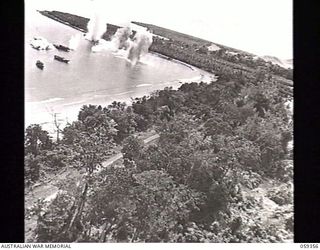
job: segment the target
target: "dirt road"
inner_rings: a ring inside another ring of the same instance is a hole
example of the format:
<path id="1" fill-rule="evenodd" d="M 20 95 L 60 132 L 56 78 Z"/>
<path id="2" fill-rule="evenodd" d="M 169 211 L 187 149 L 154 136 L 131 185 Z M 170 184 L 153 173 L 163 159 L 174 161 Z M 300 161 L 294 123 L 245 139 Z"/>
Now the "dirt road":
<path id="1" fill-rule="evenodd" d="M 38 199 L 45 199 L 47 202 L 55 198 L 59 190 L 57 186 L 58 182 L 64 179 L 75 178 L 80 178 L 80 173 L 73 169 L 67 169 L 56 176 L 56 178 L 52 178 L 51 180 L 43 184 L 36 186 L 32 190 L 25 194 L 25 208 L 27 209 L 32 207 L 36 203 Z M 32 241 L 32 232 L 36 226 L 36 219 L 34 215 L 30 218 L 25 218 L 25 241 L 28 242 Z M 123 157 L 122 153 L 118 153 L 102 163 L 103 169 L 122 159 Z M 150 144 L 159 138 L 159 134 L 155 134 L 150 136 L 143 140 L 144 145 Z"/>

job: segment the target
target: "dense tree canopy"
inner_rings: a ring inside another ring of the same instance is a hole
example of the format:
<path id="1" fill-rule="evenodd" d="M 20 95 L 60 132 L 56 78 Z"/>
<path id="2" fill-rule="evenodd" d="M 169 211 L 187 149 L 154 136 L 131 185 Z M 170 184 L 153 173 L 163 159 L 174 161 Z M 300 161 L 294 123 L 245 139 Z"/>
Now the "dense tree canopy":
<path id="1" fill-rule="evenodd" d="M 49 149 L 52 147 L 52 141 L 47 131 L 42 130 L 41 126 L 37 124 L 32 124 L 26 128 L 25 135 L 25 152 L 26 154 L 30 153 L 34 155 L 38 155 L 40 151 L 40 150 L 44 150 Z"/>
<path id="2" fill-rule="evenodd" d="M 115 101 L 107 107 L 91 105 L 82 107 L 77 120 L 63 129 L 63 139 L 58 143 L 53 143 L 40 127 L 34 126 L 27 130 L 26 149 L 28 153 L 26 157 L 26 178 L 31 184 L 39 179 L 40 171 L 52 171 L 69 167 L 83 169 L 85 173 L 77 185 L 71 184 L 60 192 L 53 202 L 39 205 L 38 213 L 37 241 L 134 242 L 277 242 L 292 236 L 292 215 L 284 218 L 277 224 L 266 224 L 253 220 L 250 213 L 262 219 L 261 215 L 254 209 L 261 205 L 258 199 L 251 195 L 251 190 L 260 190 L 258 186 L 267 182 L 278 183 L 285 192 L 274 187 L 262 195 L 263 199 L 267 197 L 278 206 L 288 207 L 291 203 L 289 186 L 292 181 L 292 166 L 286 162 L 290 157 L 287 146 L 292 137 L 292 124 L 285 106 L 286 98 L 282 96 L 276 82 L 263 75 L 244 84 L 235 79 L 229 80 L 223 77 L 211 84 L 201 83 L 183 84 L 177 91 L 170 88 L 154 92 L 152 95 L 134 99 L 131 106 Z M 146 145 L 136 136 L 137 132 L 146 131 L 154 129 L 160 135 L 157 143 Z M 102 163 L 112 154 L 112 150 L 120 145 L 124 160 L 103 168 Z M 283 233 L 281 238 L 277 230 L 281 227 Z"/>
<path id="3" fill-rule="evenodd" d="M 115 101 L 106 107 L 85 104 L 80 110 L 77 119 L 63 129 L 62 140 L 55 141 L 37 124 L 30 125 L 25 132 L 25 181 L 27 190 L 46 181 L 48 176 L 56 180 L 63 171 L 73 177 L 66 177 L 56 184 L 60 189 L 51 200 L 40 200 L 25 214 L 34 214 L 38 220 L 34 235 L 34 241 L 41 242 L 284 242 L 293 238 L 292 180 L 293 176 L 292 157 L 288 144 L 292 139 L 292 118 L 285 106 L 286 102 L 292 95 L 292 70 L 275 65 L 249 54 L 219 45 L 220 50 L 209 51 L 210 42 L 149 24 L 138 23 L 166 39 L 155 36 L 150 50 L 194 66 L 215 74 L 218 78 L 217 82 L 184 84 L 178 89 L 167 88 L 153 92 L 148 96 L 133 99 L 131 105 Z M 42 11 L 41 13 L 57 20 L 61 20 L 86 32 L 89 19 L 56 11 Z M 146 144 L 137 136 L 155 132 L 160 136 L 154 143 Z M 119 27 L 108 24 L 108 31 L 102 36 L 109 40 Z M 123 160 L 105 164 L 109 157 L 121 152 Z M 70 175 L 72 171 L 78 173 L 76 177 Z"/>

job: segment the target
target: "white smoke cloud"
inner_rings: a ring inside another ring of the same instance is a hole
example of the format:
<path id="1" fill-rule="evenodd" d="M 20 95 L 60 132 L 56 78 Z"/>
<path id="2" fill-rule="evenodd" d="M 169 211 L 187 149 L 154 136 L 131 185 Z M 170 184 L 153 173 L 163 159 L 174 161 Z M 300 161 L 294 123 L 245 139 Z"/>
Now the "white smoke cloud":
<path id="1" fill-rule="evenodd" d="M 115 52 L 119 49 L 114 45 L 114 43 L 110 41 L 106 41 L 102 39 L 98 41 L 100 42 L 99 43 L 93 46 L 92 46 L 91 50 L 92 52 L 96 52 L 107 51 Z"/>
<path id="2" fill-rule="evenodd" d="M 106 21 L 103 17 L 101 10 L 97 4 L 93 1 L 92 2 L 92 8 L 93 12 L 92 16 L 89 21 L 87 26 L 88 32 L 85 37 L 89 40 L 92 41 L 99 41 L 103 35 L 106 31 L 107 27 L 106 25 Z"/>
<path id="3" fill-rule="evenodd" d="M 114 55 L 114 56 L 122 58 L 128 60 L 133 66 L 144 57 L 148 52 L 149 47 L 151 46 L 153 37 L 151 33 L 145 30 L 141 30 L 135 34 L 132 41 L 130 38 L 131 30 L 129 27 L 119 28 L 113 37 L 111 41 L 99 40 L 99 43 L 91 47 L 92 52 L 111 51 Z"/>
<path id="4" fill-rule="evenodd" d="M 30 45 L 34 48 L 35 48 L 39 50 L 46 50 L 53 49 L 53 45 L 46 40 L 45 38 L 38 36 L 39 37 L 35 37 L 30 41 Z"/>
<path id="5" fill-rule="evenodd" d="M 130 35 L 132 34 L 132 30 L 128 27 L 122 27 L 124 28 L 119 28 L 113 36 L 112 35 L 111 41 L 106 41 L 102 39 L 100 39 L 98 43 L 90 49 L 94 52 L 106 51 L 117 52 L 117 56 L 121 55 L 121 57 L 125 54 L 127 58 L 128 51 L 127 53 L 127 51 L 130 47 L 131 46 Z"/>
<path id="6" fill-rule="evenodd" d="M 151 33 L 147 31 L 140 31 L 135 34 L 135 35 L 132 42 L 131 43 L 128 53 L 128 61 L 129 59 L 134 66 L 140 59 L 142 57 L 148 53 L 148 50 L 152 43 L 152 41 L 153 37 Z"/>
<path id="7" fill-rule="evenodd" d="M 113 42 L 116 48 L 117 47 L 119 49 L 123 49 L 127 50 L 130 46 L 130 36 L 132 33 L 132 31 L 130 27 L 122 27 L 124 28 L 119 28 L 113 36 L 111 40 L 111 42 Z"/>
<path id="8" fill-rule="evenodd" d="M 132 41 L 129 37 L 132 35 L 132 31 L 130 21 L 123 27 L 118 29 L 111 39 L 111 41 L 105 41 L 101 39 L 107 28 L 106 23 L 111 21 L 102 18 L 103 16 L 100 8 L 99 11 L 99 6 L 94 4 L 93 9 L 94 14 L 88 23 L 88 32 L 86 35 L 86 39 L 97 42 L 91 47 L 92 52 L 98 52 L 106 50 L 108 51 L 115 52 L 115 56 L 119 56 L 123 57 L 128 60 L 134 65 L 139 61 L 141 57 L 148 53 L 148 50 L 152 43 L 153 35 L 144 28 L 140 26 L 135 27 L 136 33 Z M 92 3 L 96 3 L 93 0 Z"/>
<path id="9" fill-rule="evenodd" d="M 80 34 L 75 34 L 77 35 L 72 36 L 70 40 L 69 41 L 69 48 L 73 50 L 76 50 L 79 44 L 80 40 Z"/>

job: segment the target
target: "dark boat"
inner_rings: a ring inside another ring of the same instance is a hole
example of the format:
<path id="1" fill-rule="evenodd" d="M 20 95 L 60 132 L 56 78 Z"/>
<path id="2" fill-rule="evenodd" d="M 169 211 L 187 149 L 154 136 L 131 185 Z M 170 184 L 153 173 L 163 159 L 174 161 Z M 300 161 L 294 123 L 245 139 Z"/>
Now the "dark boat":
<path id="1" fill-rule="evenodd" d="M 70 60 L 64 58 L 56 55 L 54 55 L 54 59 L 60 61 L 60 62 L 69 63 Z"/>
<path id="2" fill-rule="evenodd" d="M 55 48 L 57 48 L 59 50 L 66 51 L 64 52 L 69 52 L 71 49 L 65 46 L 61 45 L 53 44 Z"/>
<path id="3" fill-rule="evenodd" d="M 36 62 L 36 66 L 40 69 L 43 70 L 44 66 L 44 64 L 40 61 L 39 60 Z"/>
<path id="4" fill-rule="evenodd" d="M 32 44 L 31 43 L 32 48 L 37 49 L 35 50 L 40 50 L 40 46 L 36 46 Z"/>

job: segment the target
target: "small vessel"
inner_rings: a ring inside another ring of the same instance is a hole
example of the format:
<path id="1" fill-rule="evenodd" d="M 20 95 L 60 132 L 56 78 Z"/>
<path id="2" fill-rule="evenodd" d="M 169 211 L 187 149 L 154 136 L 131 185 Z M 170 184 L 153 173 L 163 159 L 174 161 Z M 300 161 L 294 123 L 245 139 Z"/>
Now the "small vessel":
<path id="1" fill-rule="evenodd" d="M 44 46 L 37 45 L 39 46 L 37 46 L 33 44 L 31 44 L 32 48 L 36 49 L 37 50 L 50 50 L 51 49 L 50 45 Z"/>
<path id="2" fill-rule="evenodd" d="M 65 46 L 58 44 L 60 45 L 56 44 L 53 44 L 53 46 L 59 50 L 66 51 L 64 52 L 69 52 L 71 49 Z"/>
<path id="3" fill-rule="evenodd" d="M 31 44 L 32 48 L 37 49 L 35 50 L 40 50 L 40 45 L 38 46 L 33 45 L 35 44 Z"/>
<path id="4" fill-rule="evenodd" d="M 30 44 L 32 47 L 33 48 L 37 50 L 49 50 L 53 48 L 52 44 L 49 43 L 45 38 L 39 37 L 33 37 L 33 40 L 31 40 Z"/>
<path id="5" fill-rule="evenodd" d="M 39 69 L 43 70 L 44 66 L 43 62 L 42 62 L 39 60 L 37 60 L 36 65 Z"/>
<path id="6" fill-rule="evenodd" d="M 57 56 L 59 55 L 54 55 L 54 59 L 60 61 L 60 62 L 69 63 L 70 60 L 66 59 L 63 57 Z"/>
<path id="7" fill-rule="evenodd" d="M 34 40 L 43 40 L 45 38 L 38 36 L 33 37 Z"/>

